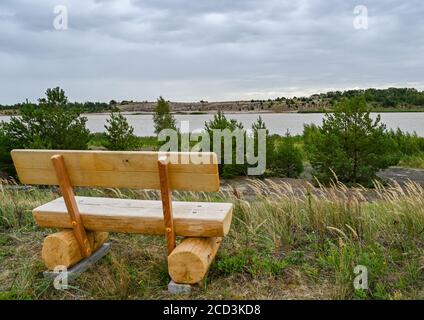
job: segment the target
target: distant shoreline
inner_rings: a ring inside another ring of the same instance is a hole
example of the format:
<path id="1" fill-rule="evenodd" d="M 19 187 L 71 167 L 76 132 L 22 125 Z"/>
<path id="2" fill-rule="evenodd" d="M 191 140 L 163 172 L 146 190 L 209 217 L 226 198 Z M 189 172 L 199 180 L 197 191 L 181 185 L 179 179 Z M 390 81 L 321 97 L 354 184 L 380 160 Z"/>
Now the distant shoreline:
<path id="1" fill-rule="evenodd" d="M 277 111 L 273 110 L 267 111 L 263 110 L 247 111 L 235 111 L 230 110 L 226 111 L 222 111 L 226 114 L 265 114 L 288 113 L 300 113 L 297 111 Z M 215 114 L 220 110 L 205 110 L 207 111 L 195 112 L 191 112 L 189 111 L 185 112 L 183 111 L 171 112 L 171 114 L 176 115 L 206 115 Z M 149 111 L 122 111 L 120 112 L 124 115 L 153 115 L 154 113 L 155 112 Z M 85 114 L 94 115 L 98 115 L 109 114 L 109 112 L 103 112 L 101 113 L 83 113 Z"/>
<path id="2" fill-rule="evenodd" d="M 224 114 L 319 114 L 332 113 L 332 110 L 266 110 L 254 110 L 250 111 L 244 110 L 240 111 L 234 110 L 222 110 Z M 401 108 L 397 109 L 386 109 L 371 109 L 370 112 L 373 113 L 420 113 L 424 112 L 424 108 L 408 109 Z M 174 111 L 170 114 L 177 115 L 206 115 L 215 114 L 220 110 L 216 109 L 217 110 L 193 111 Z M 155 113 L 152 111 L 129 111 L 121 110 L 122 115 L 152 115 Z M 109 114 L 111 111 L 106 111 L 104 112 L 85 112 L 81 115 L 102 115 Z M 16 116 L 20 114 L 18 113 L 0 112 L 0 117 Z"/>
<path id="3" fill-rule="evenodd" d="M 227 111 L 222 111 L 226 114 L 319 114 L 332 113 L 332 110 L 324 111 L 313 110 L 303 111 L 278 111 L 274 110 L 268 111 L 261 110 L 249 111 L 235 111 L 229 110 Z M 370 110 L 371 113 L 420 113 L 424 112 L 424 109 L 410 110 L 400 109 L 398 110 Z M 209 110 L 202 112 L 171 112 L 171 114 L 176 115 L 205 115 L 216 114 L 219 110 Z M 155 113 L 150 111 L 120 111 L 124 115 L 152 115 Z M 109 112 L 102 112 L 82 113 L 82 115 L 103 115 L 111 113 Z M 16 116 L 20 113 L 9 114 L 0 112 L 0 117 Z"/>
<path id="4" fill-rule="evenodd" d="M 318 114 L 333 113 L 333 110 L 321 111 L 317 110 L 301 111 L 297 110 L 293 111 L 281 111 L 273 110 L 267 111 L 263 110 L 247 111 L 235 111 L 229 110 L 227 111 L 223 111 L 224 114 Z M 379 109 L 375 110 L 370 110 L 371 113 L 419 113 L 424 112 L 424 107 L 423 109 L 411 110 L 406 110 L 402 109 L 396 110 L 384 110 Z M 216 114 L 219 110 L 209 110 L 202 112 L 171 112 L 171 114 L 176 115 L 203 115 Z M 133 112 L 121 112 L 122 114 L 127 115 L 152 115 L 155 113 L 148 111 L 144 112 L 140 111 L 135 111 Z M 91 115 L 96 114 L 98 115 L 107 114 L 110 112 L 104 112 L 102 113 L 84 113 Z"/>

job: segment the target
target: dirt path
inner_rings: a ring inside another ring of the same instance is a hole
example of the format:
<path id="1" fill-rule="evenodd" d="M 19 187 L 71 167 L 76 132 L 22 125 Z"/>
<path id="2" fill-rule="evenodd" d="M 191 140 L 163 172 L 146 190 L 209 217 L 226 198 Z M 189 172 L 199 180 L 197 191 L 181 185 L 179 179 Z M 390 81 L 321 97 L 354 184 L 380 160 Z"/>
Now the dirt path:
<path id="1" fill-rule="evenodd" d="M 222 179 L 221 191 L 248 198 L 257 196 L 259 194 L 264 196 L 271 195 L 277 196 L 284 195 L 294 195 L 299 197 L 303 197 L 309 192 L 319 196 L 323 196 L 333 192 L 328 188 L 311 188 L 310 182 L 312 178 L 297 179 L 270 177 L 265 179 L 261 179 L 245 177 L 240 177 L 227 180 Z M 401 186 L 409 181 L 416 182 L 424 187 L 424 170 L 420 169 L 415 169 L 396 167 L 392 167 L 382 171 L 377 174 L 379 178 L 388 183 L 395 182 L 399 183 Z M 349 197 L 349 193 L 353 194 L 360 192 L 366 201 L 372 201 L 376 199 L 377 195 L 375 190 L 362 188 L 349 188 L 339 193 L 340 197 Z"/>
<path id="2" fill-rule="evenodd" d="M 424 170 L 422 169 L 403 168 L 399 167 L 391 167 L 381 172 L 377 175 L 382 179 L 388 181 L 393 180 L 399 183 L 399 184 L 403 184 L 409 181 L 412 181 L 424 186 Z"/>

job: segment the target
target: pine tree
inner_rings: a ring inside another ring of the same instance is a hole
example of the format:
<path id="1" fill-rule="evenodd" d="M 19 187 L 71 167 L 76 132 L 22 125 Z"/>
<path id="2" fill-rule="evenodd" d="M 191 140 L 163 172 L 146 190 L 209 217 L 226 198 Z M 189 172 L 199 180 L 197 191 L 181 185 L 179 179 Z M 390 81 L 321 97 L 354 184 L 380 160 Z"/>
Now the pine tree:
<path id="1" fill-rule="evenodd" d="M 30 103 L 27 101 L 21 105 L 19 116 L 12 116 L 9 122 L 0 122 L 0 162 L 2 162 L 2 167 L 10 168 L 9 173 L 14 176 L 14 171 L 10 155 L 11 148 L 32 149 L 43 149 L 82 150 L 87 149 L 89 138 L 89 131 L 86 127 L 87 118 L 81 116 L 81 109 L 70 104 L 63 90 L 58 87 L 46 90 L 46 97 L 38 100 L 38 104 Z"/>
<path id="2" fill-rule="evenodd" d="M 105 124 L 106 134 L 106 145 L 109 150 L 122 150 L 122 151 L 135 149 L 137 144 L 137 139 L 133 132 L 134 132 L 134 128 L 128 124 L 127 119 L 119 112 L 115 113 L 111 113 L 106 125 Z"/>
<path id="3" fill-rule="evenodd" d="M 70 106 L 64 91 L 58 87 L 46 90 L 46 98 L 39 99 L 38 105 L 30 103 L 22 104 L 19 117 L 12 117 L 9 122 L 3 124 L 3 129 L 15 145 L 24 148 L 47 149 L 69 149 L 74 150 L 87 149 L 87 145 L 89 138 L 89 131 L 86 127 L 87 118 L 81 116 L 82 109 Z"/>
<path id="4" fill-rule="evenodd" d="M 387 134 L 386 126 L 382 124 L 379 115 L 374 121 L 370 116 L 365 99 L 361 95 L 349 99 L 343 98 L 337 103 L 334 109 L 334 113 L 325 115 L 322 126 L 307 125 L 304 130 L 305 140 L 305 147 L 316 177 L 323 182 L 329 182 L 336 175 L 339 181 L 347 183 L 358 183 L 369 184 L 375 178 L 378 171 L 389 166 L 391 161 L 390 154 L 397 148 Z"/>
<path id="5" fill-rule="evenodd" d="M 287 131 L 286 137 L 282 139 L 281 143 L 277 147 L 274 153 L 272 164 L 272 171 L 277 174 L 285 177 L 292 178 L 297 178 L 302 173 L 304 169 L 303 162 L 303 157 L 301 152 L 299 148 L 294 145 L 293 139 Z"/>
<path id="6" fill-rule="evenodd" d="M 245 140 L 245 134 L 242 123 L 237 121 L 233 119 L 228 120 L 222 111 L 218 111 L 214 116 L 213 120 L 205 122 L 205 132 L 207 132 L 210 138 L 210 143 L 211 151 L 215 150 L 215 148 L 220 148 L 221 152 L 219 168 L 219 172 L 221 176 L 225 178 L 229 178 L 240 175 L 245 175 L 247 172 L 247 167 L 246 160 L 244 164 L 237 164 L 236 161 L 237 150 L 236 139 L 232 138 L 231 142 L 232 146 L 232 163 L 225 164 L 224 157 L 224 151 L 225 141 L 224 137 L 221 137 L 220 146 L 214 146 L 214 130 L 221 131 L 228 129 L 232 133 L 238 130 L 243 131 L 244 138 Z"/>
<path id="7" fill-rule="evenodd" d="M 170 107 L 168 102 L 163 99 L 163 97 L 160 97 L 157 101 L 157 103 L 155 109 L 155 113 L 153 117 L 155 132 L 157 135 L 164 129 L 172 129 L 176 130 L 176 122 L 174 118 L 170 112 Z"/>
<path id="8" fill-rule="evenodd" d="M 270 168 L 272 164 L 273 160 L 274 152 L 274 145 L 275 139 L 269 135 L 269 131 L 266 126 L 266 125 L 261 116 L 259 116 L 256 122 L 252 124 L 252 129 L 254 141 L 254 150 L 256 157 L 258 153 L 259 141 L 259 130 L 266 130 L 266 160 L 267 168 Z"/>

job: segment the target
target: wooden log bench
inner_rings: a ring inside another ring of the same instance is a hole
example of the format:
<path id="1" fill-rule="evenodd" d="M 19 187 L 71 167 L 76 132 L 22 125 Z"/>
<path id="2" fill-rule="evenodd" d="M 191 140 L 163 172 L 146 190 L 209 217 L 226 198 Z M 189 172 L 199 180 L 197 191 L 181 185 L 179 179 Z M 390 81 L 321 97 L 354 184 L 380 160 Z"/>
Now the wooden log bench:
<path id="1" fill-rule="evenodd" d="M 216 153 L 180 153 L 89 151 L 41 150 L 13 150 L 11 154 L 19 179 L 23 184 L 34 185 L 59 185 L 62 197 L 33 209 L 33 217 L 39 226 L 49 228 L 58 228 L 63 230 L 46 237 L 43 244 L 42 258 L 47 268 L 52 271 L 58 265 L 70 267 L 91 256 L 106 241 L 109 232 L 133 233 L 151 235 L 165 235 L 167 246 L 169 275 L 175 283 L 188 284 L 198 283 L 204 278 L 224 236 L 228 233 L 231 225 L 233 204 L 229 203 L 171 201 L 171 190 L 211 192 L 217 192 L 220 186 Z M 110 188 L 153 189 L 160 190 L 161 200 L 157 201 L 75 196 L 73 187 L 97 187 Z M 177 246 L 176 236 L 184 237 Z"/>

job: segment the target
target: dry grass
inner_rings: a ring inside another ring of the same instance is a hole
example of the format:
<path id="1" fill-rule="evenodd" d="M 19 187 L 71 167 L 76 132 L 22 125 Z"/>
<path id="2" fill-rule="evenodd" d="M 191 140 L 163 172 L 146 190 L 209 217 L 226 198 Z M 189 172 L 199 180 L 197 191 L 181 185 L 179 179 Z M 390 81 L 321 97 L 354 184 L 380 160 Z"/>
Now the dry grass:
<path id="1" fill-rule="evenodd" d="M 369 191 L 363 188 L 349 189 L 338 182 L 327 188 L 309 185 L 293 190 L 289 184 L 276 184 L 271 181 L 251 180 L 250 185 L 256 197 L 246 198 L 237 190 L 213 194 L 178 193 L 174 197 L 184 200 L 231 201 L 236 205 L 231 233 L 225 238 L 216 260 L 202 286 L 192 292 L 190 299 L 244 299 L 251 298 L 274 299 L 332 299 L 371 298 L 396 299 L 423 298 L 424 203 L 424 188 L 412 182 L 404 187 L 394 184 L 388 187 L 376 184 L 372 202 L 367 200 Z M 57 191 L 50 189 L 14 189 L 0 184 L 0 297 L 7 299 L 161 299 L 176 298 L 167 294 L 166 287 L 169 280 L 166 269 L 165 246 L 163 237 L 116 234 L 111 235 L 112 249 L 110 253 L 81 277 L 68 290 L 58 291 L 39 274 L 43 271 L 40 255 L 42 240 L 52 230 L 42 230 L 35 226 L 30 215 L 31 209 L 58 196 Z M 79 190 L 78 194 L 147 199 L 158 198 L 155 192 L 109 190 Z M 357 290 L 353 289 L 354 267 L 359 264 L 367 266 L 369 274 L 369 290 Z"/>

